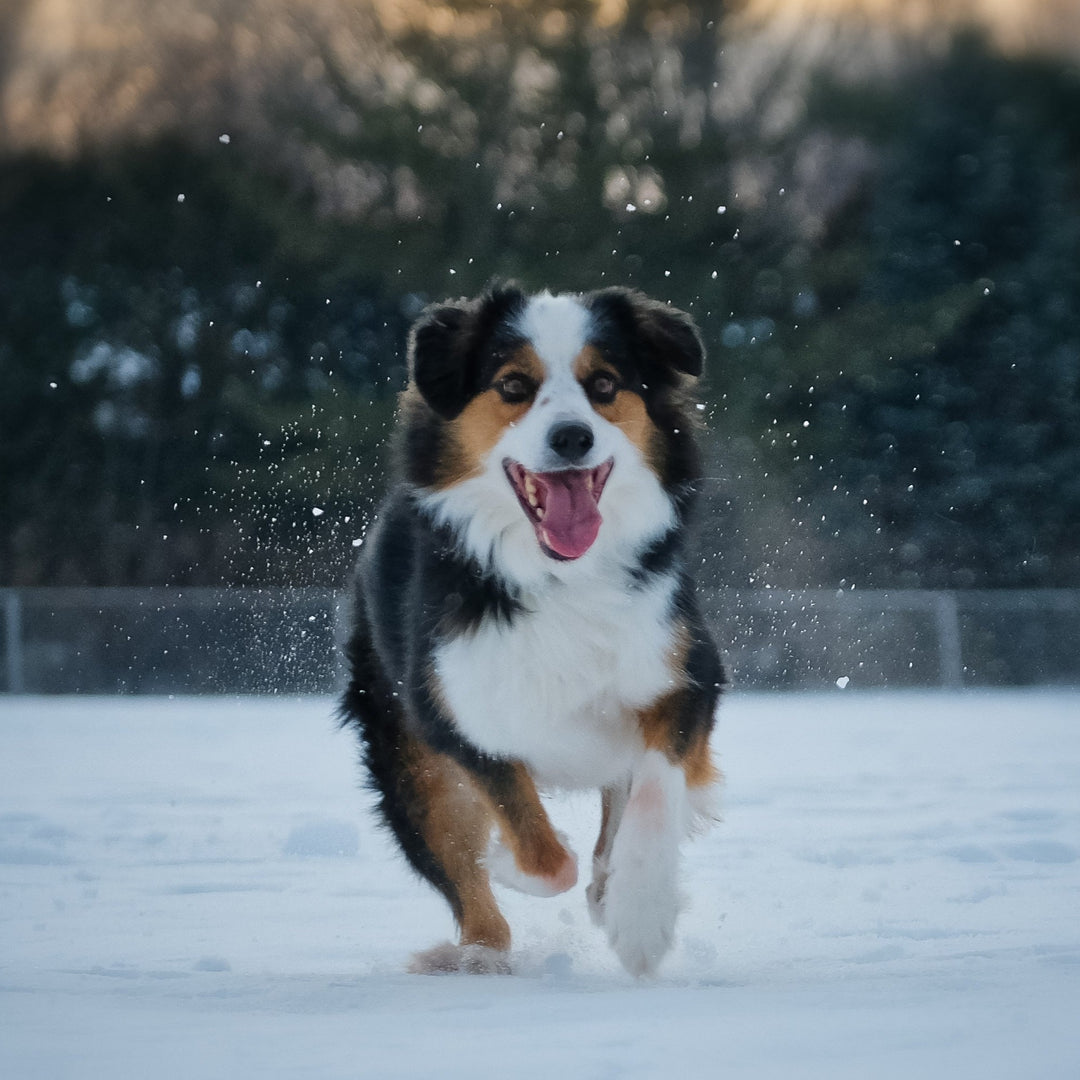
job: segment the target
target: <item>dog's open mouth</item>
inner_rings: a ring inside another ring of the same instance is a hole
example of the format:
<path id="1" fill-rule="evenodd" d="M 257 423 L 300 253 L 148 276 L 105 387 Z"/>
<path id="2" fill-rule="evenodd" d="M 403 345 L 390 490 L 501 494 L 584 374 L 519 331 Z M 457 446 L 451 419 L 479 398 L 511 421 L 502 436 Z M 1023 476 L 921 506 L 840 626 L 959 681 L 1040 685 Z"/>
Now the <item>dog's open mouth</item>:
<path id="1" fill-rule="evenodd" d="M 506 474 L 526 514 L 533 525 L 539 544 L 546 554 L 556 559 L 572 560 L 584 555 L 596 540 L 602 520 L 598 505 L 603 490 L 614 464 L 613 458 L 592 469 L 571 468 L 552 472 L 532 472 L 517 462 L 507 459 L 503 463 Z"/>

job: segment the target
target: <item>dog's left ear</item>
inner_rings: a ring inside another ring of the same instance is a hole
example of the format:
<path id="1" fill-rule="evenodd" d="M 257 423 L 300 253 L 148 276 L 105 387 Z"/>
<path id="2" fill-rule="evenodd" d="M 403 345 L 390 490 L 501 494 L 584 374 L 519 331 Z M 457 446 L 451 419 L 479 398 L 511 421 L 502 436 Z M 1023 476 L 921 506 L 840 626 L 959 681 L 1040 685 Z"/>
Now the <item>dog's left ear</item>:
<path id="1" fill-rule="evenodd" d="M 637 297 L 634 302 L 638 312 L 639 327 L 644 337 L 650 342 L 657 358 L 678 371 L 697 378 L 703 374 L 705 354 L 704 346 L 696 326 L 691 317 L 683 311 L 644 297 Z"/>
<path id="2" fill-rule="evenodd" d="M 691 317 L 681 310 L 652 299 L 635 290 L 614 286 L 592 294 L 585 299 L 595 311 L 602 312 L 636 341 L 641 343 L 650 365 L 670 373 L 676 372 L 699 378 L 703 372 L 705 350 L 699 333 Z"/>

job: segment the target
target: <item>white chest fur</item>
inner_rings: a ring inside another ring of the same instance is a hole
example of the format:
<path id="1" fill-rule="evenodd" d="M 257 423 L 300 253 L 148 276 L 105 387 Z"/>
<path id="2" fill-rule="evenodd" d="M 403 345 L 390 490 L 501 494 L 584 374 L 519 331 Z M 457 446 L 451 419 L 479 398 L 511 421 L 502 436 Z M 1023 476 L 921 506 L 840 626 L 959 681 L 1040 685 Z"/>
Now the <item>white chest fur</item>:
<path id="1" fill-rule="evenodd" d="M 630 589 L 610 583 L 574 584 L 555 583 L 540 595 L 524 598 L 529 612 L 516 616 L 510 627 L 488 623 L 437 648 L 434 666 L 444 697 L 462 734 L 482 751 L 523 760 L 543 784 L 571 788 L 604 785 L 626 775 L 643 747 L 633 714 L 676 685 L 671 662 L 674 634 L 668 613 L 674 582 L 664 576 L 645 589 Z"/>

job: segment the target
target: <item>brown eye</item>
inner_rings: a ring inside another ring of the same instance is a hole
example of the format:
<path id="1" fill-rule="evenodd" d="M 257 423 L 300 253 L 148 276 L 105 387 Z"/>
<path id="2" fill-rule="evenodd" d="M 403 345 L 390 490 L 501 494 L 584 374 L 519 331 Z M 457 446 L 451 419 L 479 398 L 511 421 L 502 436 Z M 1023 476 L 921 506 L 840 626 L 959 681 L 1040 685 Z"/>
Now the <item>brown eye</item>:
<path id="1" fill-rule="evenodd" d="M 607 371 L 601 371 L 594 374 L 589 380 L 586 387 L 588 395 L 593 402 L 599 404 L 607 404 L 612 402 L 616 395 L 618 388 L 616 377 Z"/>
<path id="2" fill-rule="evenodd" d="M 498 380 L 495 384 L 495 388 L 505 402 L 512 404 L 522 403 L 529 400 L 535 395 L 536 383 L 526 375 L 515 373 L 511 373 Z"/>

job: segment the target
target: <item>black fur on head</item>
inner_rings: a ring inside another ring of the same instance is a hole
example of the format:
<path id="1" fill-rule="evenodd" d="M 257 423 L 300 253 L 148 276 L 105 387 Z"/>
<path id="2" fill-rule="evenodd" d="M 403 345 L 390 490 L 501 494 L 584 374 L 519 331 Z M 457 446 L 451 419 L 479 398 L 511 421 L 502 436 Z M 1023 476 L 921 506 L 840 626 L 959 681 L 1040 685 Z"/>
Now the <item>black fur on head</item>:
<path id="1" fill-rule="evenodd" d="M 698 378 L 703 374 L 705 352 L 701 338 L 690 316 L 680 310 L 650 298 L 635 290 L 619 287 L 614 287 L 587 294 L 583 299 L 600 324 L 606 326 L 625 342 L 633 342 L 637 367 L 644 379 L 676 384 L 681 374 Z"/>
<path id="2" fill-rule="evenodd" d="M 411 331 L 408 356 L 411 380 L 424 401 L 443 419 L 450 420 L 457 416 L 480 388 L 486 359 L 485 353 L 497 328 L 511 321 L 508 317 L 522 310 L 527 302 L 524 293 L 513 284 L 495 284 L 479 297 L 434 305 L 424 311 Z"/>
<path id="3" fill-rule="evenodd" d="M 398 466 L 411 482 L 425 487 L 437 483 L 447 455 L 450 424 L 477 394 L 481 392 L 505 356 L 524 343 L 513 328 L 529 300 L 515 284 L 496 283 L 479 297 L 435 304 L 423 311 L 410 334 L 408 355 L 412 389 L 403 399 L 405 421 L 398 453 Z M 592 315 L 591 341 L 643 399 L 649 414 L 664 442 L 655 459 L 662 481 L 683 508 L 688 507 L 701 469 L 693 434 L 697 426 L 689 390 L 704 368 L 704 347 L 692 319 L 683 312 L 628 288 L 613 287 L 582 295 L 581 302 Z"/>
<path id="4" fill-rule="evenodd" d="M 681 509 L 688 509 L 695 496 L 695 486 L 701 475 L 701 459 L 694 437 L 698 424 L 691 391 L 704 366 L 704 346 L 695 325 L 689 315 L 628 288 L 614 287 L 584 295 L 583 300 L 594 316 L 596 343 L 615 367 L 630 374 L 631 383 L 640 393 L 650 417 L 663 438 L 663 449 L 656 462 L 664 484 L 676 497 Z"/>

